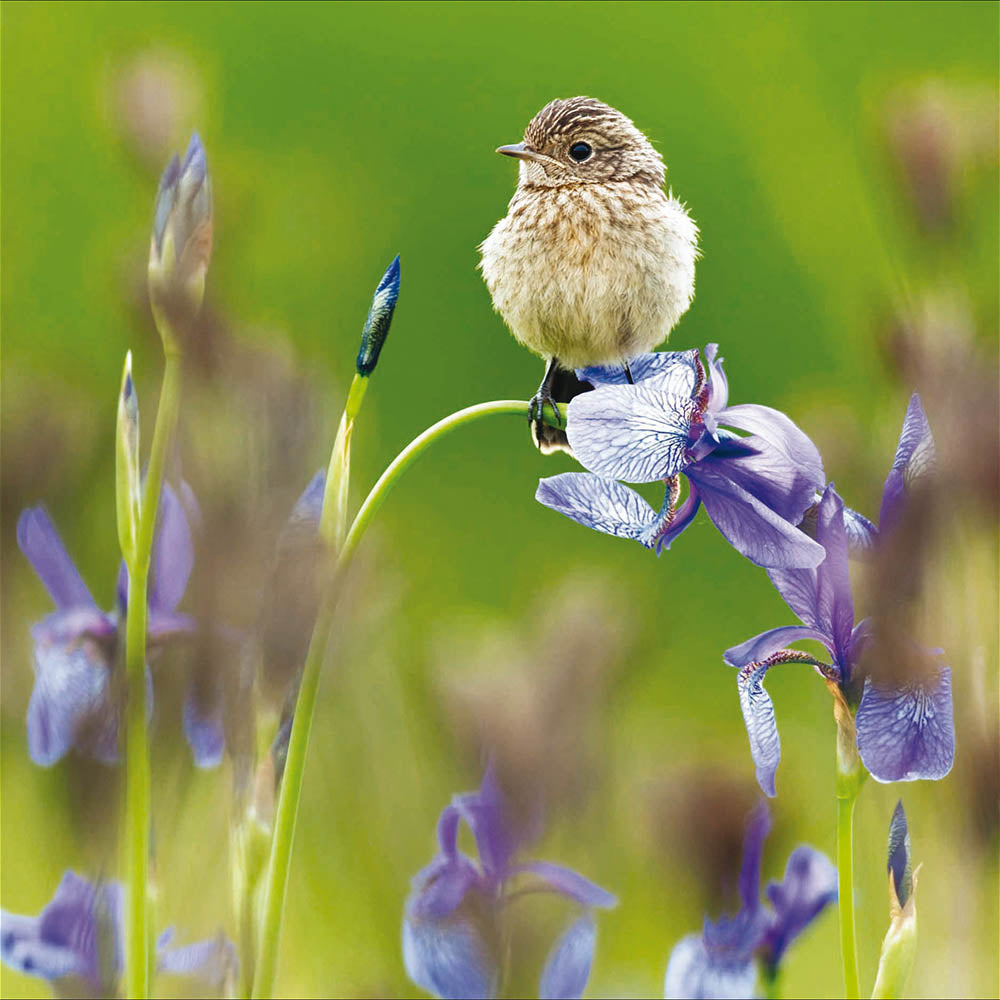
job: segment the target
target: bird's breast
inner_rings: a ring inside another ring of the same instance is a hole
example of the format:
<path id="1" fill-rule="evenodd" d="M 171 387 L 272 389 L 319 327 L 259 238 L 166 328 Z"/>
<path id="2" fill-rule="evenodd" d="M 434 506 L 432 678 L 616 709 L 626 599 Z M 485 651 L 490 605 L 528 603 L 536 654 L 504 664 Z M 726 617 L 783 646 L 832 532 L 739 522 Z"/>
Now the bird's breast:
<path id="1" fill-rule="evenodd" d="M 507 213 L 482 244 L 482 269 L 495 306 L 520 342 L 544 357 L 557 356 L 567 367 L 612 362 L 646 351 L 662 342 L 693 296 L 697 230 L 680 203 L 650 185 L 594 184 L 551 188 L 518 188 Z"/>

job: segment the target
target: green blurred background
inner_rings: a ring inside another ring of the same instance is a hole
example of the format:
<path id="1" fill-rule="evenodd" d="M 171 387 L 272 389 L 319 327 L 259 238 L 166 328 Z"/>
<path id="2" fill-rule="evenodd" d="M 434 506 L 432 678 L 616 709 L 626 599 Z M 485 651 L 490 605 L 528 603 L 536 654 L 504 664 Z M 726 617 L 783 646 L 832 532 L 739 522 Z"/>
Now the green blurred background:
<path id="1" fill-rule="evenodd" d="M 902 794 L 922 875 L 914 996 L 997 995 L 997 636 L 996 439 L 998 9 L 996 4 L 4 4 L 2 12 L 3 173 L 2 900 L 9 911 L 37 913 L 67 866 L 91 875 L 116 873 L 117 773 L 72 758 L 44 771 L 27 758 L 24 718 L 32 682 L 29 626 L 51 607 L 13 540 L 20 509 L 44 501 L 100 604 L 110 607 L 117 564 L 112 436 L 123 353 L 131 347 L 148 445 L 162 356 L 144 297 L 144 269 L 158 172 L 196 127 L 206 144 L 215 193 L 215 250 L 208 278 L 206 344 L 190 353 L 179 462 L 206 510 L 205 563 L 215 566 L 211 593 L 193 587 L 183 608 L 247 625 L 261 599 L 256 576 L 295 497 L 328 455 L 371 292 L 394 253 L 402 254 L 401 302 L 355 438 L 355 499 L 410 437 L 447 412 L 475 401 L 531 395 L 542 366 L 508 336 L 476 271 L 476 246 L 503 213 L 515 183 L 515 165 L 495 155 L 549 99 L 589 93 L 623 109 L 663 150 L 673 188 L 703 231 L 696 300 L 671 337 L 672 348 L 721 343 L 734 400 L 783 408 L 818 442 L 830 477 L 850 504 L 874 517 L 909 393 L 919 387 L 945 458 L 952 515 L 942 526 L 924 593 L 926 635 L 952 663 L 958 743 L 955 769 L 945 782 L 864 787 L 857 815 L 857 895 L 863 989 L 870 986 L 887 920 L 884 855 L 888 817 Z M 386 503 L 357 572 L 357 590 L 322 681 L 294 856 L 277 989 L 284 995 L 414 995 L 400 959 L 400 918 L 410 876 L 432 856 L 435 818 L 452 793 L 476 787 L 485 744 L 544 785 L 550 797 L 546 835 L 531 853 L 573 866 L 621 896 L 620 908 L 602 917 L 589 995 L 658 995 L 674 941 L 735 903 L 733 890 L 743 819 L 757 794 L 733 677 L 720 652 L 791 617 L 762 572 L 741 559 L 703 516 L 660 560 L 638 546 L 590 533 L 534 503 L 536 480 L 573 464 L 536 454 L 520 421 L 499 420 L 461 431 L 427 456 Z M 196 772 L 180 737 L 178 684 L 168 656 L 158 665 L 154 791 L 159 924 L 176 923 L 186 941 L 233 927 L 229 866 L 232 769 Z M 834 854 L 833 718 L 825 686 L 803 668 L 770 674 L 784 749 L 764 876 L 779 877 L 789 850 L 803 840 Z M 787 956 L 783 993 L 835 997 L 841 989 L 835 913 L 829 912 Z M 45 985 L 3 969 L 3 995 L 43 996 Z"/>

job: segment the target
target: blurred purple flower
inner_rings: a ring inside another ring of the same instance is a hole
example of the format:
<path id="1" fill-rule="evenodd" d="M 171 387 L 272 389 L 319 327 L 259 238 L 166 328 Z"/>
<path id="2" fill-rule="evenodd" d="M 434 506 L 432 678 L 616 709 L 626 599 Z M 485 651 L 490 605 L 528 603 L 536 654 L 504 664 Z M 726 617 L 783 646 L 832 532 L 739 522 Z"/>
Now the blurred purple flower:
<path id="1" fill-rule="evenodd" d="M 735 917 L 722 919 L 713 923 L 706 918 L 702 933 L 688 935 L 674 947 L 665 976 L 664 995 L 668 998 L 742 998 L 752 996 L 757 978 L 757 960 L 761 963 L 766 976 L 773 979 L 787 947 L 837 896 L 836 869 L 822 853 L 808 846 L 799 846 L 790 855 L 782 882 L 771 882 L 766 891 L 770 907 L 760 899 L 761 864 L 764 841 L 770 828 L 770 818 L 766 803 L 762 801 L 751 814 L 744 841 L 743 861 L 739 882 L 741 909 Z"/>
<path id="2" fill-rule="evenodd" d="M 110 613 L 101 611 L 66 551 L 51 518 L 41 506 L 24 510 L 18 521 L 16 540 L 55 603 L 56 610 L 33 627 L 35 681 L 27 717 L 29 750 L 33 760 L 44 767 L 55 764 L 73 747 L 105 763 L 114 763 L 118 756 L 118 703 L 113 684 L 113 673 L 124 638 L 123 634 L 128 591 L 128 574 L 123 562 L 119 573 L 116 606 Z M 171 486 L 164 484 L 152 557 L 148 604 L 148 653 L 153 656 L 169 640 L 195 630 L 192 618 L 175 610 L 183 595 L 194 562 L 190 529 L 183 505 Z M 190 694 L 185 707 L 185 731 L 197 764 L 204 767 L 217 765 L 225 748 L 220 705 L 204 706 Z"/>
<path id="3" fill-rule="evenodd" d="M 573 398 L 567 409 L 567 437 L 575 455 L 589 473 L 566 473 L 541 480 L 535 496 L 540 502 L 589 527 L 615 536 L 631 538 L 660 553 L 687 528 L 701 504 L 727 540 L 752 562 L 765 567 L 812 567 L 823 559 L 823 549 L 796 527 L 824 482 L 821 458 L 812 441 L 783 413 L 762 405 L 728 406 L 728 384 L 714 343 L 704 350 L 710 379 L 697 350 L 646 354 L 630 361 L 631 385 L 623 368 L 602 366 L 578 370 L 577 375 L 596 388 Z M 619 480 L 632 483 L 667 482 L 666 498 L 659 513 Z M 688 480 L 688 495 L 680 506 L 680 474 Z M 743 438 L 721 425 L 746 432 Z"/>
<path id="4" fill-rule="evenodd" d="M 442 998 L 476 998 L 496 996 L 499 985 L 499 924 L 507 903 L 524 893 L 542 891 L 558 894 L 574 903 L 580 912 L 550 951 L 540 982 L 541 998 L 580 997 L 589 975 L 597 933 L 591 910 L 616 906 L 615 897 L 570 869 L 542 861 L 513 862 L 522 841 L 515 828 L 491 766 L 478 792 L 456 796 L 440 815 L 437 832 L 440 850 L 434 859 L 414 877 L 403 920 L 403 953 L 408 976 L 421 988 Z M 457 850 L 458 827 L 463 819 L 473 833 L 479 856 L 478 864 Z"/>
<path id="5" fill-rule="evenodd" d="M 739 669 L 738 686 L 741 705 L 760 786 L 770 796 L 775 795 L 775 774 L 781 753 L 772 700 L 762 685 L 768 669 L 778 663 L 810 663 L 830 683 L 838 687 L 849 707 L 859 704 L 856 719 L 858 753 L 867 770 L 880 782 L 942 778 L 950 771 L 955 754 L 950 669 L 937 663 L 938 651 L 918 651 L 926 666 L 924 676 L 887 684 L 859 674 L 862 656 L 873 637 L 874 623 L 868 618 L 856 624 L 848 570 L 850 540 L 859 539 L 869 548 L 878 546 L 881 538 L 898 523 L 908 487 L 933 464 L 933 441 L 918 395 L 914 394 L 907 410 L 894 463 L 884 486 L 879 529 L 852 512 L 846 515 L 843 503 L 831 484 L 827 486 L 815 511 L 815 536 L 827 555 L 816 569 L 770 569 L 770 579 L 803 625 L 774 628 L 726 651 L 725 662 Z M 829 664 L 790 647 L 790 643 L 808 639 L 820 642 L 832 656 Z"/>
<path id="6" fill-rule="evenodd" d="M 36 918 L 0 911 L 0 954 L 4 963 L 20 972 L 45 979 L 56 985 L 60 994 L 84 997 L 116 996 L 123 967 L 123 918 L 124 888 L 118 882 L 92 883 L 67 869 L 53 897 Z M 236 970 L 237 960 L 234 946 L 223 935 L 183 947 L 167 947 L 174 933 L 168 929 L 157 942 L 157 969 L 170 973 L 196 976 L 219 990 L 228 976 Z"/>

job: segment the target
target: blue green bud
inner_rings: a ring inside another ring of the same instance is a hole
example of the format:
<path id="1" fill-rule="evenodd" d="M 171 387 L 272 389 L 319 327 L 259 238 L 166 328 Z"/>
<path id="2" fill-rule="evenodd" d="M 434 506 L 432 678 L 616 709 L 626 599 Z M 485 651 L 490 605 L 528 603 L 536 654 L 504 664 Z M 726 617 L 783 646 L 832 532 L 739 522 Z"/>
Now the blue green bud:
<path id="1" fill-rule="evenodd" d="M 386 271 L 375 291 L 370 309 L 363 330 L 361 344 L 357 360 L 357 373 L 364 377 L 370 376 L 376 367 L 381 350 L 388 335 L 400 288 L 400 259 L 397 255 Z"/>

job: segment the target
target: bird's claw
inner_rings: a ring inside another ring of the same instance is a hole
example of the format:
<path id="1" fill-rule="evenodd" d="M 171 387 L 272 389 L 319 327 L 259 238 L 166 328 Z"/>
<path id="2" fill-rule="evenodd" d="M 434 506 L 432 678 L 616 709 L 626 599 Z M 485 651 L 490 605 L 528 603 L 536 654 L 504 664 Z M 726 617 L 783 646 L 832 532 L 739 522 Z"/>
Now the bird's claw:
<path id="1" fill-rule="evenodd" d="M 532 398 L 529 403 L 529 423 L 544 423 L 543 415 L 546 404 L 551 406 L 557 421 L 561 426 L 562 418 L 558 403 L 549 393 L 539 391 Z"/>

